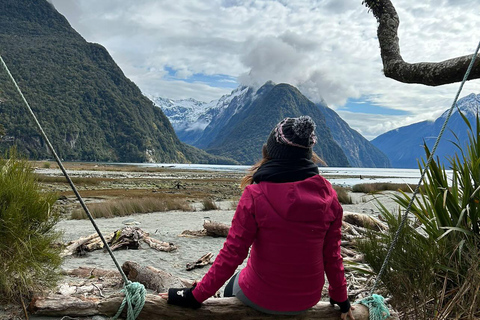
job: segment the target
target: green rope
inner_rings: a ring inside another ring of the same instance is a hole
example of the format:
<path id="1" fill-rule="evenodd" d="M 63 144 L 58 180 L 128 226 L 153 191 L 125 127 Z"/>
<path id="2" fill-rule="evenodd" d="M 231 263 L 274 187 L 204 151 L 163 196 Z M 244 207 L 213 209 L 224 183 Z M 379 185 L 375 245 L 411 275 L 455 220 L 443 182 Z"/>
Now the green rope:
<path id="1" fill-rule="evenodd" d="M 21 97 L 48 147 L 52 153 L 59 167 L 63 173 L 81 205 L 107 250 L 121 275 L 124 281 L 124 288 L 122 291 L 126 292 L 125 298 L 122 307 L 124 304 L 126 299 L 129 306 L 127 313 L 128 320 L 135 320 L 143 307 L 145 299 L 145 289 L 142 284 L 136 283 L 131 283 L 126 276 L 115 257 L 111 249 L 97 225 L 84 201 L 73 182 L 68 174 L 56 152 L 33 111 L 3 59 L 0 54 L 0 61 Z M 134 299 L 135 309 L 132 309 L 132 298 Z M 143 295 L 142 299 L 137 298 L 139 295 Z M 135 312 L 134 316 L 131 312 Z"/>
<path id="2" fill-rule="evenodd" d="M 362 304 L 368 307 L 369 311 L 369 320 L 384 320 L 390 317 L 390 313 L 388 309 L 385 304 L 384 299 L 381 295 L 373 294 L 373 295 L 365 298 L 354 304 Z"/>
<path id="3" fill-rule="evenodd" d="M 116 314 L 112 319 L 113 320 L 117 319 L 121 314 L 126 304 L 127 306 L 127 320 L 135 320 L 140 313 L 145 303 L 145 298 L 146 292 L 145 287 L 141 284 L 137 282 L 130 282 L 124 286 L 124 288 L 120 291 L 125 293 L 125 296 L 120 307 Z"/>

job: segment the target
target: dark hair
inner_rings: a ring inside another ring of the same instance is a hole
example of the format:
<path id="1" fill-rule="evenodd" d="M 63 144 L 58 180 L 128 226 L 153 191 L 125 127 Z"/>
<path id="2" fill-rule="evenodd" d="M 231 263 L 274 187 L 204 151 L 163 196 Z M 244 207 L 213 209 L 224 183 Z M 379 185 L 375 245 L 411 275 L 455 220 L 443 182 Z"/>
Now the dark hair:
<path id="1" fill-rule="evenodd" d="M 262 158 L 252 166 L 252 167 L 248 169 L 247 174 L 243 177 L 241 181 L 240 188 L 243 189 L 247 186 L 253 183 L 253 176 L 261 166 L 270 160 L 271 160 L 267 152 L 267 146 L 265 143 L 262 148 Z M 315 163 L 321 164 L 323 166 L 327 166 L 326 162 L 319 157 L 316 153 L 312 151 L 312 153 L 311 160 Z"/>

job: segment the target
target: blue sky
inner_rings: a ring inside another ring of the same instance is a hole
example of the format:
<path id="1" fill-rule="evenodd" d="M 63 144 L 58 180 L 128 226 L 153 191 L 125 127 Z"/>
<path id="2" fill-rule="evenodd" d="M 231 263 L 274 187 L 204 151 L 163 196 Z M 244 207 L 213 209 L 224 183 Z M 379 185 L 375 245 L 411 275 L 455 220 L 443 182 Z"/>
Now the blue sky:
<path id="1" fill-rule="evenodd" d="M 103 45 L 128 77 L 137 84 L 146 95 L 174 99 L 193 98 L 202 101 L 211 101 L 229 93 L 240 84 L 257 87 L 270 80 L 276 83 L 290 83 L 315 102 L 323 100 L 353 128 L 369 139 L 395 128 L 438 117 L 450 106 L 459 84 L 434 87 L 400 83 L 384 77 L 376 32 L 377 22 L 360 0 L 183 0 L 169 1 L 147 0 L 50 0 L 57 9 L 86 40 Z M 439 61 L 473 53 L 480 39 L 480 20 L 474 8 L 478 7 L 478 0 L 394 0 L 400 20 L 399 35 L 402 55 L 406 62 Z M 480 92 L 479 80 L 466 83 L 462 96 Z"/>

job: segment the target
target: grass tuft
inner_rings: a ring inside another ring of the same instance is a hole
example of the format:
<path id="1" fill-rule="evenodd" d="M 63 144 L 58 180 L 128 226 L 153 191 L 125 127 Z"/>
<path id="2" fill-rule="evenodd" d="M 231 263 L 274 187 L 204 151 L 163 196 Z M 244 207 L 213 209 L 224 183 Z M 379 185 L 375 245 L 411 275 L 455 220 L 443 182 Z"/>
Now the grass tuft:
<path id="1" fill-rule="evenodd" d="M 203 208 L 202 210 L 204 211 L 217 210 L 220 208 L 217 205 L 212 199 L 207 198 L 202 201 Z"/>
<path id="2" fill-rule="evenodd" d="M 337 194 L 337 197 L 338 199 L 341 204 L 352 204 L 353 202 L 351 197 L 348 193 L 348 190 L 343 187 L 339 186 L 333 186 L 333 187 Z"/>

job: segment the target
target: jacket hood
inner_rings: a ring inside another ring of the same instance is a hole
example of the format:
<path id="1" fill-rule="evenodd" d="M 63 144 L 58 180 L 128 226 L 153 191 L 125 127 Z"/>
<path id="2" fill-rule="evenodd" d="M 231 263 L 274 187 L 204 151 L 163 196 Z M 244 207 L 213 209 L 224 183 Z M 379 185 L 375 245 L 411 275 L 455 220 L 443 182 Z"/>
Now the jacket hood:
<path id="1" fill-rule="evenodd" d="M 326 179 L 319 175 L 300 181 L 284 183 L 260 182 L 258 186 L 274 210 L 283 218 L 290 221 L 298 221 L 305 222 L 318 220 L 331 206 L 337 196 L 331 185 Z"/>

